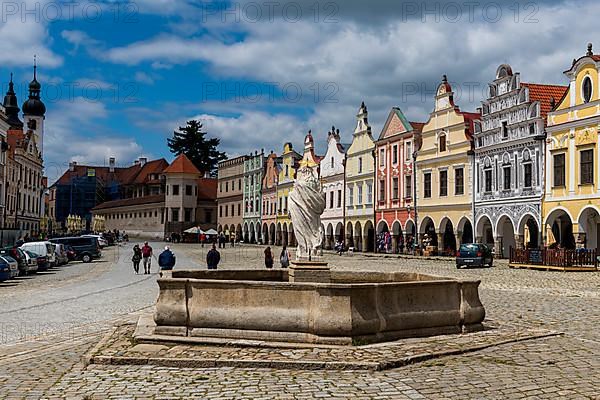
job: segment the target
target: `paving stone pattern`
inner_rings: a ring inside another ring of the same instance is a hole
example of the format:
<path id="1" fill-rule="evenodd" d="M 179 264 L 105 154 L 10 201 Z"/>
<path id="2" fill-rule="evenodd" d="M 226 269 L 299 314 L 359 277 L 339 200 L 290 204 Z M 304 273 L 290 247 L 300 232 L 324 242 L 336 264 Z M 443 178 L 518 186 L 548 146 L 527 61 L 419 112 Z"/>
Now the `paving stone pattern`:
<path id="1" fill-rule="evenodd" d="M 543 329 L 563 331 L 562 336 L 511 343 L 459 356 L 451 356 L 385 371 L 313 371 L 247 368 L 171 368 L 156 366 L 91 365 L 84 369 L 81 360 L 115 322 L 115 318 L 152 304 L 156 296 L 155 283 L 140 276 L 132 276 L 127 257 L 120 257 L 91 280 L 77 274 L 53 287 L 38 286 L 26 291 L 28 283 L 38 278 L 0 288 L 0 306 L 14 312 L 0 313 L 2 323 L 34 321 L 38 318 L 55 321 L 66 327 L 67 342 L 62 345 L 59 331 L 55 339 L 49 335 L 17 343 L 18 335 L 8 335 L 0 348 L 0 398 L 97 399 L 483 399 L 600 399 L 600 274 L 511 270 L 501 261 L 492 269 L 455 270 L 452 261 L 420 260 L 366 257 L 359 255 L 341 257 L 327 254 L 326 258 L 334 268 L 360 270 L 413 271 L 444 276 L 481 279 L 481 296 L 489 319 L 500 326 L 522 329 Z M 246 246 L 223 250 L 223 268 L 262 268 L 262 248 Z M 207 248 L 174 244 L 179 266 L 202 268 Z M 75 326 L 78 319 L 80 325 L 97 326 L 97 332 L 90 328 L 79 334 Z M 49 277 L 46 285 L 55 285 Z M 43 308 L 36 311 L 36 303 Z"/>

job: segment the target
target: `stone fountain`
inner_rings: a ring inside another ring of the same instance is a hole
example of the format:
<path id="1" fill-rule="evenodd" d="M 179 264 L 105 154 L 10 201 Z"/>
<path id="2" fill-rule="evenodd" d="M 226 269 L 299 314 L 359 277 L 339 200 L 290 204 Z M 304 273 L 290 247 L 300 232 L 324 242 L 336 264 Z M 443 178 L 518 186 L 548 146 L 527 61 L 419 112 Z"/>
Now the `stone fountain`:
<path id="1" fill-rule="evenodd" d="M 293 342 L 343 345 L 385 341 L 409 337 L 457 333 L 481 329 L 485 311 L 478 294 L 479 281 L 444 278 L 414 273 L 349 272 L 332 270 L 319 258 L 322 236 L 320 218 L 325 202 L 318 179 L 318 163 L 314 155 L 312 134 L 306 136 L 304 156 L 297 171 L 297 178 L 290 199 L 290 212 L 298 242 L 296 259 L 289 270 L 174 270 L 170 276 L 158 280 L 160 291 L 154 318 L 156 324 L 153 335 L 163 341 L 186 337 L 186 341 L 226 340 L 239 339 L 278 342 Z"/>

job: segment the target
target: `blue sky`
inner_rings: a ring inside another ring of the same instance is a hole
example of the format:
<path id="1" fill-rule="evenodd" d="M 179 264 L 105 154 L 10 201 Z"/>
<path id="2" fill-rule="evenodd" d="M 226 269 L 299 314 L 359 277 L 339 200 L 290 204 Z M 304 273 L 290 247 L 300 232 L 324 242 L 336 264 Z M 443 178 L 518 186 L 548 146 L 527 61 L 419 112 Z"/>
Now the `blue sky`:
<path id="1" fill-rule="evenodd" d="M 344 142 L 350 142 L 358 106 L 363 99 L 368 106 L 374 135 L 378 135 L 391 106 L 400 106 L 411 121 L 425 121 L 433 105 L 432 94 L 444 73 L 456 89 L 458 105 L 467 110 L 474 110 L 483 97 L 486 85 L 500 63 L 510 63 L 526 82 L 567 84 L 562 72 L 570 66 L 571 60 L 584 54 L 587 42 L 594 41 L 600 5 L 591 1 L 489 2 L 422 2 L 282 1 L 276 3 L 243 1 L 218 6 L 210 2 L 167 0 L 143 0 L 130 3 L 107 1 L 69 3 L 46 1 L 3 2 L 0 29 L 0 81 L 5 92 L 10 72 L 14 72 L 20 102 L 25 101 L 27 84 L 31 79 L 33 54 L 37 54 L 43 99 L 48 107 L 44 145 L 47 173 L 51 181 L 73 160 L 83 163 L 103 164 L 114 155 L 119 165 L 128 165 L 139 156 L 172 158 L 166 146 L 166 138 L 189 118 L 203 118 L 209 134 L 222 139 L 222 149 L 232 156 L 260 149 L 280 151 L 286 140 L 300 146 L 308 129 L 312 129 L 320 149 L 324 149 L 327 130 L 333 125 L 340 128 Z"/>

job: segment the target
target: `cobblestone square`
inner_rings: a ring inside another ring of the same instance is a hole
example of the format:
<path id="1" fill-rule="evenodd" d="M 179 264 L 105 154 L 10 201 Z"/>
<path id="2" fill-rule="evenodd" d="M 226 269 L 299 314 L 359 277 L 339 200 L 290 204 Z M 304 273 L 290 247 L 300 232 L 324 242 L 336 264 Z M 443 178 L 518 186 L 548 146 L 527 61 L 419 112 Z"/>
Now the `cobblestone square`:
<path id="1" fill-rule="evenodd" d="M 314 398 L 337 399 L 563 399 L 598 399 L 600 368 L 599 298 L 600 276 L 596 273 L 572 273 L 511 270 L 500 260 L 493 269 L 456 269 L 452 260 L 398 258 L 389 256 L 340 256 L 326 253 L 325 258 L 333 268 L 360 270 L 398 271 L 416 271 L 434 275 L 481 279 L 481 298 L 487 312 L 486 321 L 503 328 L 522 329 L 544 329 L 562 332 L 563 335 L 500 345 L 458 356 L 448 356 L 385 371 L 313 371 L 255 368 L 174 368 L 146 365 L 83 365 L 83 358 L 115 324 L 133 323 L 141 313 L 148 312 L 157 296 L 155 276 L 134 275 L 129 261 L 131 245 L 106 250 L 103 261 L 89 265 L 73 264 L 13 285 L 0 285 L 0 303 L 2 307 L 2 343 L 0 347 L 0 399 L 202 399 L 303 399 Z M 240 246 L 223 250 L 221 269 L 263 268 L 262 247 Z M 196 245 L 173 245 L 178 261 L 176 268 L 203 268 L 206 249 Z"/>

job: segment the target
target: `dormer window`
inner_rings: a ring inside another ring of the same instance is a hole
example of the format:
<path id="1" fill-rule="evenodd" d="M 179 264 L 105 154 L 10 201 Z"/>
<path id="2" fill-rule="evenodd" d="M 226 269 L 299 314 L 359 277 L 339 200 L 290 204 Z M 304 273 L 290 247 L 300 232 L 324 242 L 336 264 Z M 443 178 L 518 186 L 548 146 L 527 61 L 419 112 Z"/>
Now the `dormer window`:
<path id="1" fill-rule="evenodd" d="M 592 82 L 590 77 L 586 76 L 583 81 L 582 88 L 582 93 L 583 101 L 588 104 L 591 100 L 592 96 Z"/>
<path id="2" fill-rule="evenodd" d="M 439 152 L 445 152 L 447 148 L 446 138 L 446 134 L 445 133 L 441 133 L 439 136 L 438 141 L 438 148 Z"/>

